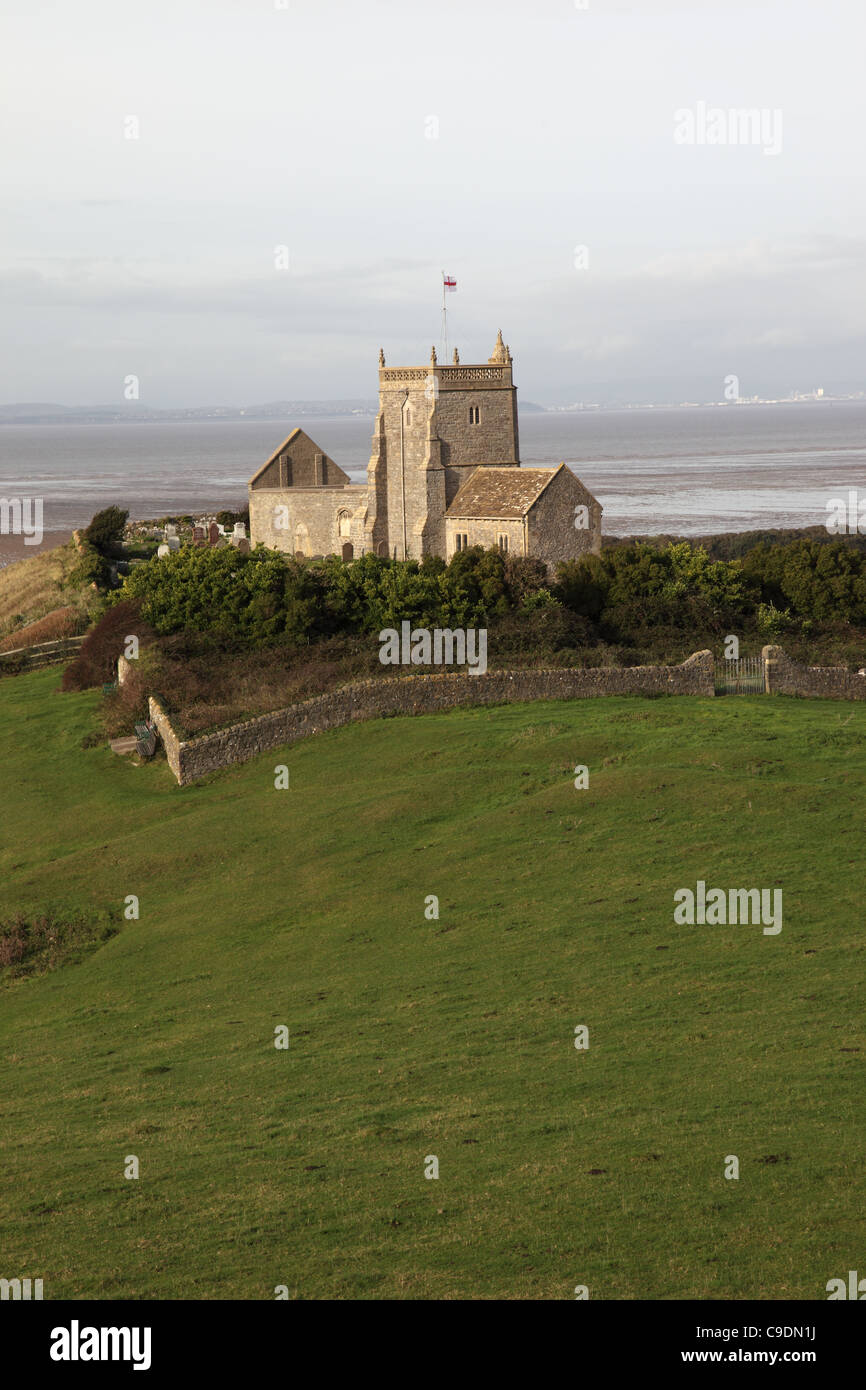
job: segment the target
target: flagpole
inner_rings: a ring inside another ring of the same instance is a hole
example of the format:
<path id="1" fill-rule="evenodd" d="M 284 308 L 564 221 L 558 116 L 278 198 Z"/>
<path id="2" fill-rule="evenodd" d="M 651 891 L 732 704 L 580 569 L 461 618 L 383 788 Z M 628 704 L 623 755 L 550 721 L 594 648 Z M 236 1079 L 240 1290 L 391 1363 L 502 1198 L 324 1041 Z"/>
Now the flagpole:
<path id="1" fill-rule="evenodd" d="M 446 300 L 445 273 L 443 269 L 442 274 L 442 339 L 443 361 L 447 361 L 447 315 Z"/>

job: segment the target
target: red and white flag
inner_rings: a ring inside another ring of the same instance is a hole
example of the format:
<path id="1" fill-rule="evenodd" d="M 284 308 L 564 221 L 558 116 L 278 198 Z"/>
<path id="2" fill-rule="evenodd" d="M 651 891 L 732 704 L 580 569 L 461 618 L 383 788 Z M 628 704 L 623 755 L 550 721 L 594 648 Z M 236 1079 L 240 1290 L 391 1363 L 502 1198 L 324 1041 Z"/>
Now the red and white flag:
<path id="1" fill-rule="evenodd" d="M 453 292 L 456 291 L 457 285 L 456 279 L 451 276 L 443 275 L 443 286 L 445 291 Z"/>

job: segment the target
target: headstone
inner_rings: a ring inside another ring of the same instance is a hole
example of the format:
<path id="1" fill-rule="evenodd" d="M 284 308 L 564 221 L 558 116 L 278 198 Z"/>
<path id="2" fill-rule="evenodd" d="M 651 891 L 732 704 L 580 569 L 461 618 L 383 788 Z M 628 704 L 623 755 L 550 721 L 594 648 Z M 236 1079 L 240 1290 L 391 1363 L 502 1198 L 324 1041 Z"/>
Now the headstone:
<path id="1" fill-rule="evenodd" d="M 167 539 L 173 536 L 177 536 L 177 528 L 176 524 L 168 523 L 165 527 L 165 535 Z"/>
<path id="2" fill-rule="evenodd" d="M 193 544 L 196 546 L 202 546 L 206 544 L 206 535 L 204 525 L 195 525 L 193 528 Z"/>
<path id="3" fill-rule="evenodd" d="M 181 545 L 180 538 L 176 535 L 169 535 L 167 538 L 167 543 L 169 550 L 173 552 L 179 550 Z"/>
<path id="4" fill-rule="evenodd" d="M 251 552 L 251 545 L 249 540 L 245 537 L 241 537 L 237 539 L 236 547 L 239 553 L 248 554 Z"/>
<path id="5" fill-rule="evenodd" d="M 163 543 L 158 546 L 157 555 L 158 558 L 163 558 L 167 556 L 171 553 L 170 547 L 167 543 Z"/>
<path id="6" fill-rule="evenodd" d="M 208 542 L 210 546 L 216 545 L 221 538 L 221 531 L 219 526 L 216 521 L 212 521 L 209 525 L 208 530 Z"/>
<path id="7" fill-rule="evenodd" d="M 246 528 L 244 522 L 236 522 L 234 526 L 233 536 L 240 538 L 246 538 Z"/>

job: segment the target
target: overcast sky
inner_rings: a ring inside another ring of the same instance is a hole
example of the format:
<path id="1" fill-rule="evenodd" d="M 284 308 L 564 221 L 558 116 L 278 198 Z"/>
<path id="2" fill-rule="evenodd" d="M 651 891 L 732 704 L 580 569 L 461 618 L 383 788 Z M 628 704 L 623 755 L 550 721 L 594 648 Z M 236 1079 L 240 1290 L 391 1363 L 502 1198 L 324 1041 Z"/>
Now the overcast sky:
<path id="1" fill-rule="evenodd" d="M 457 277 L 458 293 L 448 296 L 450 334 L 465 361 L 487 360 L 499 326 L 511 347 L 522 398 L 541 401 L 721 399 L 725 376 L 736 373 L 743 395 L 866 388 L 866 82 L 863 77 L 866 5 L 854 0 L 589 0 L 586 9 L 571 0 L 169 0 L 2 0 L 3 177 L 0 272 L 3 307 L 1 401 L 122 402 L 125 377 L 138 376 L 141 402 L 155 407 L 375 395 L 378 347 L 392 364 L 425 362 L 440 333 L 442 269 Z M 754 143 L 699 144 L 703 110 L 753 108 L 765 112 L 765 135 Z M 278 247 L 288 247 L 288 270 L 276 265 Z"/>

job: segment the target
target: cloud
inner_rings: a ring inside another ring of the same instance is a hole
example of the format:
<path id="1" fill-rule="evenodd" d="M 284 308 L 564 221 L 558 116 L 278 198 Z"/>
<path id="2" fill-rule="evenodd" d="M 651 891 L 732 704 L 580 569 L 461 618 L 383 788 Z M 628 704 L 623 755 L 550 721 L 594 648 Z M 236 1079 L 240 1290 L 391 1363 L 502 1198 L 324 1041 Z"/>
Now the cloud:
<path id="1" fill-rule="evenodd" d="M 450 297 L 451 335 L 465 361 L 485 361 L 500 324 L 514 352 L 519 382 L 529 399 L 628 398 L 718 398 L 717 383 L 729 372 L 740 374 L 743 392 L 767 394 L 806 380 L 851 377 L 863 372 L 863 332 L 859 307 L 866 295 L 866 239 L 822 236 L 672 250 L 631 264 L 628 255 L 614 268 L 565 271 L 518 278 L 487 258 L 464 264 L 457 296 Z M 170 372 L 173 404 L 200 399 L 202 378 L 209 382 L 208 399 L 353 396 L 376 390 L 369 359 L 381 344 L 391 362 L 424 362 L 439 332 L 438 270 L 422 257 L 356 258 L 298 273 L 277 271 L 263 254 L 261 269 L 251 275 L 247 262 L 124 260 L 118 257 L 52 256 L 0 269 L 0 290 L 16 344 L 26 343 L 33 314 L 56 345 L 74 339 L 85 379 L 89 354 L 95 379 L 143 360 L 163 392 Z M 71 397 L 54 375 L 48 375 L 37 395 Z M 18 347 L 9 356 L 7 380 L 16 380 Z M 105 393 L 80 386 L 86 402 Z"/>

